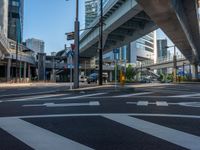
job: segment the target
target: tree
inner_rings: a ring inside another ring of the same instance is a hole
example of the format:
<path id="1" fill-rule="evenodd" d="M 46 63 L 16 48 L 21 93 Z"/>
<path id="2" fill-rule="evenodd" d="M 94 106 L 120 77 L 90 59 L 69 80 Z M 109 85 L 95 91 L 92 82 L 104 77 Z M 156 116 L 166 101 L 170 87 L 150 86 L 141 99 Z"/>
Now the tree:
<path id="1" fill-rule="evenodd" d="M 129 65 L 126 70 L 126 77 L 128 80 L 132 80 L 135 76 L 137 73 L 137 69 L 132 67 L 133 66 Z"/>

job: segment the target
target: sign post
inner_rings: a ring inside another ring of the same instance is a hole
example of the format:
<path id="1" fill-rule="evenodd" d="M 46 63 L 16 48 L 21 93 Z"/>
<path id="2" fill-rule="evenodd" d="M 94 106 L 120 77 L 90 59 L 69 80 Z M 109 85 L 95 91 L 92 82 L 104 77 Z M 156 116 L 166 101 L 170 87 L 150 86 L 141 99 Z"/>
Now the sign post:
<path id="1" fill-rule="evenodd" d="M 72 76 L 72 72 L 73 58 L 74 53 L 73 50 L 73 45 L 71 45 L 71 49 L 72 48 L 67 54 L 67 56 L 69 59 L 70 73 L 70 89 L 71 91 L 73 86 L 71 85 L 73 85 L 72 78 L 73 80 Z"/>
<path id="2" fill-rule="evenodd" d="M 115 59 L 115 90 L 117 87 L 117 54 L 119 53 L 119 49 L 115 48 L 117 49 L 113 49 L 113 51 Z"/>

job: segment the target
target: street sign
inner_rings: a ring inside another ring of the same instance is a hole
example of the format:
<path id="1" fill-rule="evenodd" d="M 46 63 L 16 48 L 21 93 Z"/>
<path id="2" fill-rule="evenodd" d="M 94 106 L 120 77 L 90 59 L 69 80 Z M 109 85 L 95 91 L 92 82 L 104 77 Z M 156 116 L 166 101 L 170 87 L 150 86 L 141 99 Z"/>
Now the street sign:
<path id="1" fill-rule="evenodd" d="M 74 40 L 74 32 L 68 32 L 70 33 L 66 33 L 67 37 L 67 40 Z"/>
<path id="2" fill-rule="evenodd" d="M 67 52 L 67 57 L 71 56 L 72 58 L 74 55 L 74 51 L 71 50 Z"/>

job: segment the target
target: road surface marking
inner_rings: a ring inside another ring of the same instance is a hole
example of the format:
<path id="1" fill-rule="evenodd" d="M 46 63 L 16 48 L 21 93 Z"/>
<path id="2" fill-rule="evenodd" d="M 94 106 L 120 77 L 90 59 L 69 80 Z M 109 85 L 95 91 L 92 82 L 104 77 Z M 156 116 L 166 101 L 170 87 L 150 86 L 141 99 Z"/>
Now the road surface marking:
<path id="1" fill-rule="evenodd" d="M 137 104 L 137 106 L 148 106 L 148 101 L 138 101 Z"/>
<path id="2" fill-rule="evenodd" d="M 139 119 L 125 115 L 111 115 L 107 114 L 109 115 L 104 115 L 104 117 L 111 120 L 119 123 L 132 128 L 138 130 L 156 137 L 164 140 L 170 142 L 188 149 L 195 150 L 199 150 L 200 146 L 200 137 L 187 133 L 173 129 L 163 126 L 153 123 Z"/>
<path id="3" fill-rule="evenodd" d="M 112 97 L 119 98 L 130 97 L 134 96 L 138 96 L 143 95 L 152 94 L 154 92 L 142 92 L 144 93 L 140 93 L 130 94 L 122 95 L 114 96 Z"/>
<path id="4" fill-rule="evenodd" d="M 193 94 L 181 95 L 169 96 L 167 97 L 180 98 L 184 98 L 189 97 L 200 96 L 200 93 L 195 93 Z"/>
<path id="5" fill-rule="evenodd" d="M 180 102 L 179 105 L 183 106 L 192 107 L 200 107 L 200 102 Z"/>
<path id="6" fill-rule="evenodd" d="M 168 103 L 165 101 L 156 101 L 156 105 L 159 106 L 168 106 Z"/>
<path id="7" fill-rule="evenodd" d="M 190 115 L 174 114 L 157 114 L 141 113 L 110 113 L 109 114 L 118 115 L 123 115 L 134 116 L 138 116 L 155 117 L 163 117 L 180 118 L 187 118 L 196 119 L 200 119 L 200 116 L 196 115 Z M 87 117 L 94 116 L 98 116 L 107 115 L 108 113 L 95 113 L 93 114 L 57 114 L 41 115 L 34 115 L 24 116 L 26 115 L 22 116 L 14 116 L 6 117 L 7 118 L 44 118 L 61 117 L 74 117 L 89 116 Z M 4 117 L 0 117 L 0 119 L 3 118 L 4 118 Z"/>
<path id="8" fill-rule="evenodd" d="M 59 90 L 53 90 L 51 91 L 38 92 L 32 93 L 23 93 L 23 95 L 21 93 L 19 94 L 10 94 L 0 95 L 0 97 L 12 96 L 24 96 L 36 94 L 45 94 L 54 93 L 58 91 Z"/>
<path id="9" fill-rule="evenodd" d="M 107 93 L 96 93 L 94 94 L 89 94 L 77 96 L 68 97 L 64 98 L 59 98 L 62 99 L 66 100 L 69 99 L 75 99 L 87 97 L 96 96 L 103 95 Z"/>
<path id="10" fill-rule="evenodd" d="M 92 149 L 88 147 L 76 142 L 64 137 L 54 133 L 48 130 L 44 129 L 32 124 L 27 122 L 20 119 L 12 118 L 13 119 L 7 118 L 1 118 L 0 121 L 0 127 L 7 132 L 18 139 L 26 144 L 32 148 L 38 150 L 59 150 L 66 149 L 66 148 L 70 150 L 92 150 Z"/>
<path id="11" fill-rule="evenodd" d="M 133 104 L 139 106 L 146 106 L 150 105 L 163 106 L 176 105 L 180 106 L 193 107 L 200 107 L 200 102 L 179 102 L 175 103 L 169 102 L 169 103 L 165 101 L 147 102 L 149 101 L 140 101 L 136 102 L 126 102 L 126 104 Z"/>
<path id="12" fill-rule="evenodd" d="M 61 103 L 59 104 L 51 103 L 37 104 L 23 105 L 23 107 L 66 107 L 81 106 L 100 106 L 100 103 L 97 101 L 91 101 L 87 103 Z"/>
<path id="13" fill-rule="evenodd" d="M 12 100 L 8 100 L 4 102 L 13 102 L 26 101 L 31 101 L 32 100 L 46 98 L 57 97 L 66 95 L 66 96 L 70 94 L 55 94 L 57 95 L 53 94 L 55 95 L 51 94 L 49 95 L 36 96 L 26 97 L 28 98 L 23 98 Z"/>

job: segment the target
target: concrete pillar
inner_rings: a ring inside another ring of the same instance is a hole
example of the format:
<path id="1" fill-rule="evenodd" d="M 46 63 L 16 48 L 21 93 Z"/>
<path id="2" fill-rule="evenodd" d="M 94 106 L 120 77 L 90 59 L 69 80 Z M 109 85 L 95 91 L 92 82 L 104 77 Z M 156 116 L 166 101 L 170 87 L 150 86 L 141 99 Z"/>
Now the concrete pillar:
<path id="1" fill-rule="evenodd" d="M 21 83 L 22 74 L 21 70 L 22 66 L 22 62 L 20 60 L 19 65 L 20 63 L 19 68 L 19 79 Z"/>
<path id="2" fill-rule="evenodd" d="M 24 63 L 23 75 L 23 79 L 26 83 L 26 74 L 27 70 L 26 72 L 27 68 L 27 63 L 25 61 Z"/>
<path id="3" fill-rule="evenodd" d="M 43 81 L 47 80 L 46 79 L 46 65 L 45 67 L 46 59 L 46 54 L 44 53 L 38 53 L 38 80 Z"/>
<path id="4" fill-rule="evenodd" d="M 191 66 L 192 80 L 197 80 L 198 78 L 198 65 L 196 64 L 192 64 Z"/>
<path id="5" fill-rule="evenodd" d="M 31 71 L 30 64 L 28 64 L 28 80 L 31 81 Z"/>
<path id="6" fill-rule="evenodd" d="M 112 75 L 112 71 L 110 71 L 109 74 L 109 80 L 111 83 L 113 78 Z"/>
<path id="7" fill-rule="evenodd" d="M 10 81 L 10 77 L 11 63 L 11 59 L 8 59 L 7 66 L 7 82 Z"/>

